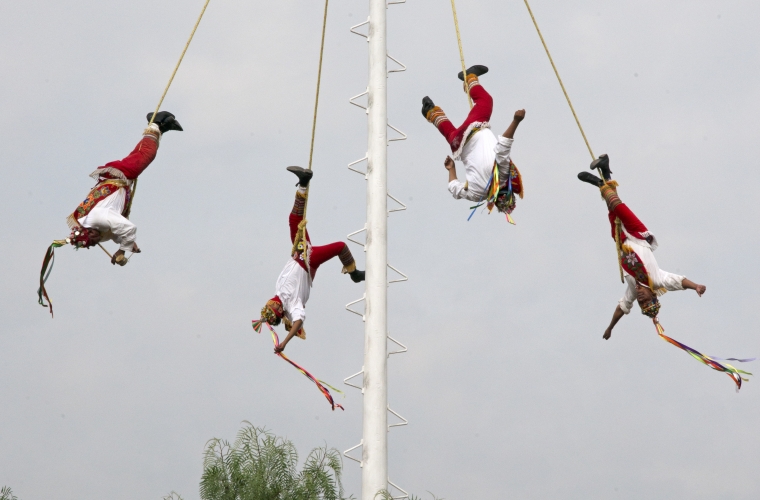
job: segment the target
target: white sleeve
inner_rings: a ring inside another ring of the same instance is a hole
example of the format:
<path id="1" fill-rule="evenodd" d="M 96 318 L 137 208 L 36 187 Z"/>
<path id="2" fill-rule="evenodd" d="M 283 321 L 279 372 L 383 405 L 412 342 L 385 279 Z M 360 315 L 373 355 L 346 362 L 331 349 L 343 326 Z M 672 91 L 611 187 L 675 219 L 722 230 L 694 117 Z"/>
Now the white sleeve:
<path id="1" fill-rule="evenodd" d="M 660 279 L 661 284 L 666 290 L 671 291 L 680 291 L 684 290 L 683 283 L 682 283 L 685 277 L 680 275 L 675 274 L 659 269 Z"/>
<path id="2" fill-rule="evenodd" d="M 293 322 L 299 320 L 305 321 L 305 307 L 302 303 L 300 299 L 294 299 L 289 307 L 288 313 L 289 313 Z"/>
<path id="3" fill-rule="evenodd" d="M 457 179 L 451 181 L 448 186 L 448 189 L 451 193 L 455 199 L 461 199 L 467 197 L 467 190 L 465 190 L 465 184 Z"/>
<path id="4" fill-rule="evenodd" d="M 509 167 L 511 156 L 511 148 L 513 143 L 513 139 L 503 137 L 501 134 L 497 138 L 497 143 L 494 149 L 496 162 L 501 167 L 500 174 L 506 171 L 504 169 Z"/>
<path id="5" fill-rule="evenodd" d="M 135 225 L 126 218 L 112 210 L 108 210 L 107 221 L 111 231 L 113 241 L 120 245 L 120 250 L 125 251 L 131 251 L 135 242 L 137 229 Z"/>
<path id="6" fill-rule="evenodd" d="M 629 276 L 626 276 L 627 287 L 624 296 L 619 300 L 619 304 L 620 308 L 625 314 L 629 314 L 634 301 L 636 300 L 635 280 Z"/>

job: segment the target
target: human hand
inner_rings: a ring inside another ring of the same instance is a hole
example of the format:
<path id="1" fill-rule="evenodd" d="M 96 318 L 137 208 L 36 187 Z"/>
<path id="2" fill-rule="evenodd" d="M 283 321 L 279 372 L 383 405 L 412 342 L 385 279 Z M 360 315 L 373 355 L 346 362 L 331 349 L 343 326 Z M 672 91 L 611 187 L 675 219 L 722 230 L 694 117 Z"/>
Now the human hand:
<path id="1" fill-rule="evenodd" d="M 523 109 L 516 111 L 514 115 L 514 121 L 518 122 L 518 123 L 522 121 L 525 117 L 526 111 Z"/>
<path id="2" fill-rule="evenodd" d="M 141 253 L 141 251 L 139 247 L 138 247 L 136 243 L 134 243 L 132 248 L 132 252 L 135 253 Z"/>
<path id="3" fill-rule="evenodd" d="M 116 252 L 112 255 L 111 261 L 112 265 L 115 265 L 116 263 L 120 263 L 125 257 L 124 258 L 125 252 L 121 249 Z M 124 264 L 119 264 L 122 265 Z"/>
<path id="4" fill-rule="evenodd" d="M 444 163 L 444 167 L 449 171 L 455 168 L 455 163 L 453 159 L 449 156 L 448 155 Z"/>
<path id="5" fill-rule="evenodd" d="M 275 346 L 274 350 L 275 354 L 278 354 L 284 351 L 286 344 L 282 343 L 284 344 L 282 344 Z"/>
<path id="6" fill-rule="evenodd" d="M 611 337 L 612 329 L 608 327 L 603 336 L 604 339 L 607 340 Z"/>
<path id="7" fill-rule="evenodd" d="M 697 285 L 695 289 L 695 290 L 700 298 L 706 291 L 706 286 L 702 285 Z"/>

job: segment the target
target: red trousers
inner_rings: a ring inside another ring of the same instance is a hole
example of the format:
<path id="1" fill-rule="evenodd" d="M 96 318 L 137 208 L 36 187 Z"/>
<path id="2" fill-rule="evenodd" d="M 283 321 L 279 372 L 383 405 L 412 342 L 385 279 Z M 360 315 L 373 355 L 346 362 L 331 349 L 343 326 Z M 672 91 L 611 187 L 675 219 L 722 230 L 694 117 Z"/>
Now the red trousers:
<path id="1" fill-rule="evenodd" d="M 647 228 L 629 208 L 624 203 L 620 203 L 613 211 L 608 213 L 608 217 L 611 225 L 612 237 L 614 240 L 615 236 L 615 219 L 619 218 L 623 226 L 628 233 L 640 239 L 647 239 L 641 234 L 649 232 Z M 626 236 L 620 235 L 624 238 Z"/>
<path id="2" fill-rule="evenodd" d="M 337 256 L 345 249 L 347 243 L 341 242 L 336 242 L 325 245 L 319 246 L 312 246 L 309 261 L 309 266 L 311 270 L 311 278 L 314 279 L 317 270 L 320 265 Z M 303 217 L 290 213 L 289 220 L 291 242 L 294 241 L 299 225 Z M 297 260 L 301 267 L 308 271 L 304 262 L 300 257 Z M 307 241 L 311 242 L 307 229 L 305 236 Z"/>
<path id="3" fill-rule="evenodd" d="M 128 156 L 121 160 L 110 162 L 100 168 L 114 168 L 120 171 L 130 180 L 136 179 L 150 164 L 154 159 L 157 153 L 158 145 L 156 141 L 149 137 L 143 137 L 132 152 Z"/>
<path id="4" fill-rule="evenodd" d="M 453 153 L 458 150 L 464 138 L 463 136 L 470 124 L 477 122 L 487 122 L 490 120 L 493 108 L 493 100 L 489 93 L 480 85 L 474 85 L 470 91 L 470 95 L 474 104 L 467 117 L 460 127 L 456 128 L 449 120 L 445 120 L 439 124 L 438 128 L 449 144 Z"/>

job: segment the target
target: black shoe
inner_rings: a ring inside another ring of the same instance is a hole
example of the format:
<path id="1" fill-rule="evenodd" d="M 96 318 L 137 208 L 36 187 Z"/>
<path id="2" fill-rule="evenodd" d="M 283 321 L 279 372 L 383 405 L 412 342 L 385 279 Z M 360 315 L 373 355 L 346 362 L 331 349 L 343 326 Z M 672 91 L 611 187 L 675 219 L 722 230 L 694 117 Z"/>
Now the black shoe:
<path id="1" fill-rule="evenodd" d="M 473 74 L 479 77 L 489 71 L 488 67 L 481 65 L 474 65 L 467 69 L 467 74 Z M 458 78 L 464 82 L 463 72 L 458 72 Z"/>
<path id="2" fill-rule="evenodd" d="M 586 182 L 600 188 L 604 185 L 604 183 L 601 178 L 589 172 L 583 171 L 578 174 L 578 179 L 584 182 Z"/>
<path id="3" fill-rule="evenodd" d="M 611 180 L 611 171 L 609 167 L 609 159 L 607 154 L 602 154 L 597 159 L 592 162 L 590 166 L 590 170 L 599 169 L 606 180 Z"/>
<path id="4" fill-rule="evenodd" d="M 297 176 L 299 180 L 298 185 L 302 187 L 307 187 L 313 175 L 313 171 L 296 166 L 290 166 L 285 169 L 293 173 Z"/>
<path id="5" fill-rule="evenodd" d="M 162 134 L 170 130 L 183 131 L 183 129 L 173 114 L 167 111 L 162 111 L 157 113 L 153 121 L 157 125 Z M 153 115 L 153 111 L 147 114 L 146 118 L 149 123 Z"/>
<path id="6" fill-rule="evenodd" d="M 349 274 L 353 282 L 357 283 L 361 282 L 365 280 L 365 271 L 355 270 Z"/>
<path id="7" fill-rule="evenodd" d="M 435 105 L 431 99 L 427 96 L 425 96 L 422 100 L 422 114 L 427 120 L 427 114 L 428 116 L 429 111 L 435 107 Z"/>

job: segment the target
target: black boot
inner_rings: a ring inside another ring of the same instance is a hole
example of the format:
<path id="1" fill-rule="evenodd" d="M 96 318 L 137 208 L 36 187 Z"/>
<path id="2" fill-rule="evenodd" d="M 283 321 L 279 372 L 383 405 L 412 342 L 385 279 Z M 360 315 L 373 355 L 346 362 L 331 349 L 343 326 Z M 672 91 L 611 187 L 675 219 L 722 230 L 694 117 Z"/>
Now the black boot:
<path id="1" fill-rule="evenodd" d="M 488 72 L 488 67 L 481 65 L 474 65 L 466 70 L 468 75 L 473 74 L 478 77 Z M 463 72 L 458 72 L 458 78 L 464 82 L 464 77 Z"/>
<path id="2" fill-rule="evenodd" d="M 611 171 L 609 167 L 609 159 L 607 154 L 602 154 L 597 159 L 592 162 L 590 166 L 590 170 L 599 169 L 601 172 L 605 180 L 611 180 Z"/>
<path id="3" fill-rule="evenodd" d="M 293 173 L 297 176 L 299 180 L 298 185 L 302 187 L 307 187 L 313 175 L 313 171 L 296 166 L 290 166 L 286 169 Z"/>
<path id="4" fill-rule="evenodd" d="M 157 125 L 162 134 L 170 130 L 183 131 L 183 129 L 173 114 L 167 111 L 162 111 L 157 113 L 153 121 Z M 153 115 L 153 111 L 147 114 L 146 118 L 149 123 Z"/>
<path id="5" fill-rule="evenodd" d="M 435 107 L 435 105 L 431 99 L 427 96 L 425 96 L 422 100 L 422 114 L 427 120 L 427 114 L 428 116 L 429 111 Z"/>
<path id="6" fill-rule="evenodd" d="M 348 273 L 351 278 L 353 282 L 357 283 L 361 282 L 365 280 L 365 271 L 355 270 L 349 273 Z"/>
<path id="7" fill-rule="evenodd" d="M 582 181 L 593 185 L 597 187 L 601 187 L 605 184 L 599 177 L 589 172 L 583 171 L 578 174 L 578 179 Z"/>

